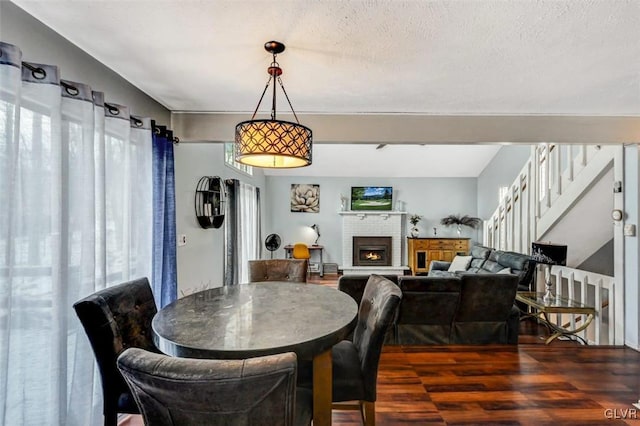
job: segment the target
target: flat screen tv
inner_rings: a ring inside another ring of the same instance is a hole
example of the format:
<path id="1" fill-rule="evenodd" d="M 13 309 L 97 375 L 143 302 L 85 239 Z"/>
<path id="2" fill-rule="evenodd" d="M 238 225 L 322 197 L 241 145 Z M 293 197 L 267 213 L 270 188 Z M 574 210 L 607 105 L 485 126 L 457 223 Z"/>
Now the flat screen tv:
<path id="1" fill-rule="evenodd" d="M 387 187 L 362 186 L 364 187 L 351 187 L 351 210 L 371 210 L 392 211 L 392 199 L 393 187 Z"/>

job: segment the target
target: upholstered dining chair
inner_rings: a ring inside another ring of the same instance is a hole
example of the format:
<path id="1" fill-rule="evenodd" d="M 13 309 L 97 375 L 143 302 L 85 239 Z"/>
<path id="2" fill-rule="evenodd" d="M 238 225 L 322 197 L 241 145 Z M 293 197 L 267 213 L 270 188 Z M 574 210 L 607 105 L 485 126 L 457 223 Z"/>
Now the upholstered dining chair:
<path id="1" fill-rule="evenodd" d="M 82 324 L 91 344 L 99 369 L 103 392 L 103 409 L 105 426 L 116 426 L 118 413 L 140 413 L 131 393 L 116 365 L 117 358 L 121 352 L 130 347 L 135 347 L 158 352 L 152 340 L 151 322 L 157 310 L 151 289 L 147 278 L 141 278 L 104 289 L 76 302 L 73 306 Z"/>
<path id="2" fill-rule="evenodd" d="M 118 367 L 127 381 L 139 406 L 146 425 L 160 426 L 221 425 L 239 426 L 262 425 L 286 426 L 293 425 L 309 425 L 312 417 L 312 394 L 307 388 L 296 391 L 296 355 L 292 352 L 240 360 L 217 360 L 170 357 L 135 348 L 129 348 L 118 357 Z"/>
<path id="3" fill-rule="evenodd" d="M 353 341 L 343 340 L 332 348 L 332 392 L 333 410 L 347 409 L 360 411 L 363 423 L 368 426 L 375 426 L 375 403 L 377 395 L 377 377 L 379 361 L 387 329 L 391 327 L 396 316 L 402 296 L 399 286 L 383 276 L 371 274 L 365 287 L 359 307 L 357 323 L 353 335 Z M 300 386 L 309 387 L 312 382 L 312 372 L 308 363 L 300 366 L 302 370 L 299 382 Z"/>
<path id="4" fill-rule="evenodd" d="M 270 259 L 266 260 L 253 260 L 249 261 L 249 282 L 279 281 L 283 281 L 304 283 L 307 282 L 307 278 L 308 260 L 304 259 Z"/>

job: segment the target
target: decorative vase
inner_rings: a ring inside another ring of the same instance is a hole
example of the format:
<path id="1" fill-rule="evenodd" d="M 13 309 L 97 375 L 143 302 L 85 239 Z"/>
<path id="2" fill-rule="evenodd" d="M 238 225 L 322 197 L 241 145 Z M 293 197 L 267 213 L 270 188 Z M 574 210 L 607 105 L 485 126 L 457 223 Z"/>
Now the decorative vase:
<path id="1" fill-rule="evenodd" d="M 419 229 L 415 226 L 413 226 L 410 231 L 411 237 L 413 238 L 417 238 L 419 235 Z"/>

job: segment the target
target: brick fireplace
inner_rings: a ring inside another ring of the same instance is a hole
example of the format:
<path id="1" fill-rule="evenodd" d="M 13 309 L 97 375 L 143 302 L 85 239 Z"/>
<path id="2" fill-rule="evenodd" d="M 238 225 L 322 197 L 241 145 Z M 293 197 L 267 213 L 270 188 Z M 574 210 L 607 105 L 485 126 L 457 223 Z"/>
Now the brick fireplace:
<path id="1" fill-rule="evenodd" d="M 367 273 L 390 274 L 402 275 L 407 267 L 403 265 L 402 258 L 403 258 L 404 212 L 367 212 L 345 211 L 340 213 L 343 222 L 342 233 L 342 269 L 344 274 L 363 274 Z"/>

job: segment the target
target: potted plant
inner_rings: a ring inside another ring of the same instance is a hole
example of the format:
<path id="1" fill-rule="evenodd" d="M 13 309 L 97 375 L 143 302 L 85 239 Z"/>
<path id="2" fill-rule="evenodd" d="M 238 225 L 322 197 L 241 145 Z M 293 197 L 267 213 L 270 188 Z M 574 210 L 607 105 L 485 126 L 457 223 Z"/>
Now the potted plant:
<path id="1" fill-rule="evenodd" d="M 417 238 L 419 235 L 419 229 L 417 228 L 417 224 L 419 223 L 422 218 L 422 216 L 415 214 L 414 214 L 410 216 L 409 221 L 412 225 L 412 227 L 410 231 L 412 239 L 413 238 Z"/>
<path id="2" fill-rule="evenodd" d="M 467 215 L 462 216 L 458 215 L 450 215 L 441 219 L 441 224 L 447 226 L 457 225 L 457 229 L 458 237 L 461 233 L 461 227 L 466 226 L 476 229 L 483 221 L 479 218 L 475 217 L 471 217 Z"/>

